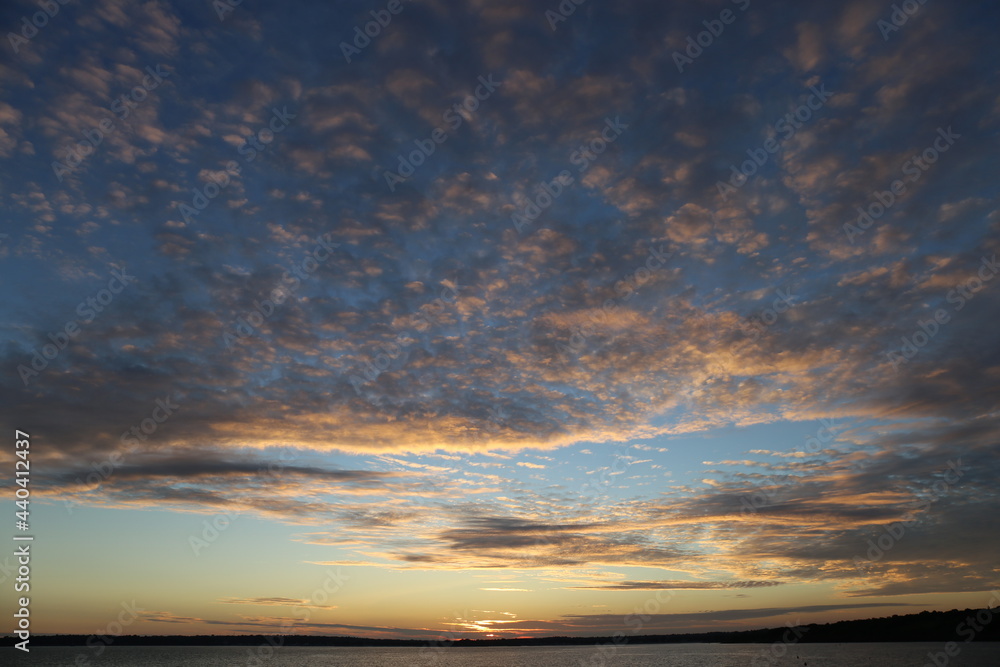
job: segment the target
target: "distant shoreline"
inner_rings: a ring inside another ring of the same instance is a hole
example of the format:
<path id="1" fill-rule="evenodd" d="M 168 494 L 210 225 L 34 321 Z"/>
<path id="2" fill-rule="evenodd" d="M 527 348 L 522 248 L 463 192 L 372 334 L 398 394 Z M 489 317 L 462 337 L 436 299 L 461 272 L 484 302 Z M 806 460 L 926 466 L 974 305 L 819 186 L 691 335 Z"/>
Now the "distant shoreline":
<path id="1" fill-rule="evenodd" d="M 384 639 L 344 636 L 294 635 L 124 635 L 112 638 L 114 646 L 255 646 L 266 642 L 273 646 L 300 647 L 449 647 L 585 646 L 599 644 L 629 645 L 699 643 L 734 644 L 767 644 L 782 640 L 782 635 L 792 628 L 798 628 L 801 634 L 800 643 L 900 643 L 957 641 L 1000 642 L 1000 622 L 987 622 L 971 640 L 962 635 L 960 628 L 980 612 L 988 613 L 992 621 L 998 609 L 966 609 L 857 620 L 842 621 L 826 624 L 804 624 L 752 630 L 629 636 L 624 633 L 607 636 L 510 637 L 487 639 Z M 95 635 L 32 635 L 33 647 L 85 646 Z M 14 646 L 15 636 L 5 636 L 0 639 L 1 646 Z"/>

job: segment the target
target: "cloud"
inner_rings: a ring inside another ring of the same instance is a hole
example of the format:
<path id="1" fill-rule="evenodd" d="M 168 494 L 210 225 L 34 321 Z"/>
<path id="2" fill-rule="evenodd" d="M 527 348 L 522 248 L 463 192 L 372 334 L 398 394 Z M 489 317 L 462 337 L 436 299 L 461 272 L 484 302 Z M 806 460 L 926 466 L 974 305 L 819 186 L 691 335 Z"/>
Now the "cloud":
<path id="1" fill-rule="evenodd" d="M 253 605 L 312 608 L 319 609 L 336 609 L 337 605 L 320 605 L 310 604 L 310 600 L 297 599 L 282 597 L 258 597 L 254 598 L 223 598 L 218 601 L 226 604 Z"/>
<path id="2" fill-rule="evenodd" d="M 678 581 L 626 581 L 588 586 L 582 586 L 568 587 L 572 589 L 591 590 L 700 590 L 741 589 L 780 586 L 782 582 L 764 581 L 707 582 L 701 581 Z"/>

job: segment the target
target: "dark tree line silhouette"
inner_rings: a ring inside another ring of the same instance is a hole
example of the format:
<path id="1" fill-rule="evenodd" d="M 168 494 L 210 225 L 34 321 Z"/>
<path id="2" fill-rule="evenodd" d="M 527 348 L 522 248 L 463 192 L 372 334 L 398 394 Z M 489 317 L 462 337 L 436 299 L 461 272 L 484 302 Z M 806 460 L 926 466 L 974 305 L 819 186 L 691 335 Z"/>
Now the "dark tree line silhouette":
<path id="1" fill-rule="evenodd" d="M 917 641 L 932 642 L 1000 641 L 1000 608 L 941 611 L 926 611 L 916 614 L 797 626 L 803 632 L 797 642 L 804 643 L 907 642 Z M 516 646 L 617 644 L 684 643 L 767 643 L 780 642 L 790 628 L 784 626 L 744 631 L 724 631 L 659 635 L 589 637 L 565 636 L 541 637 L 507 637 L 488 639 L 439 640 L 431 643 L 436 646 Z M 387 639 L 344 636 L 294 635 L 126 635 L 109 638 L 115 646 L 253 646 L 267 643 L 273 646 L 416 647 L 428 645 L 428 641 L 413 639 Z M 34 635 L 31 640 L 33 646 L 83 646 L 92 635 Z M 16 637 L 6 636 L 0 639 L 1 646 L 13 646 Z"/>

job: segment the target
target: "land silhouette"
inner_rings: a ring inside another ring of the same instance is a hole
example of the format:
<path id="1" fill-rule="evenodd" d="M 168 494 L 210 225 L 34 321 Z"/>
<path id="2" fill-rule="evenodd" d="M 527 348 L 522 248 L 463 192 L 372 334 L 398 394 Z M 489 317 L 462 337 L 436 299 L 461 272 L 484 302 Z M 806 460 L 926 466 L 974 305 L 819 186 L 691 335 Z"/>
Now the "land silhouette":
<path id="1" fill-rule="evenodd" d="M 280 635 L 127 635 L 103 638 L 104 642 L 120 646 L 250 646 L 268 643 L 274 646 L 345 646 L 360 647 L 435 646 L 448 647 L 566 645 L 680 643 L 770 643 L 783 641 L 789 630 L 788 626 L 739 631 L 722 631 L 649 635 L 517 637 L 513 636 L 488 639 L 451 639 L 444 637 L 435 640 L 372 638 L 348 636 L 325 636 L 300 634 Z M 914 614 L 796 626 L 797 643 L 934 642 L 1000 641 L 1000 622 L 993 623 L 993 617 L 1000 614 L 1000 609 L 967 609 L 946 611 L 925 611 Z M 85 645 L 94 635 L 32 635 L 33 646 L 70 646 Z M 12 636 L 4 636 L 0 645 L 12 646 L 17 639 Z"/>

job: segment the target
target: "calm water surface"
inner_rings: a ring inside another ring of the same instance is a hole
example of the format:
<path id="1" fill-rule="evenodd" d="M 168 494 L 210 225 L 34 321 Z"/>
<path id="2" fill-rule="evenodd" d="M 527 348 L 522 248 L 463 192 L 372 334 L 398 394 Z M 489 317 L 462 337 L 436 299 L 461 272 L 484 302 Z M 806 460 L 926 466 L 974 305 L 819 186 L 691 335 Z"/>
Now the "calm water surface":
<path id="1" fill-rule="evenodd" d="M 1000 643 L 961 644 L 959 656 L 947 657 L 942 643 L 915 643 L 911 644 L 804 644 L 789 646 L 786 654 L 780 656 L 782 646 L 695 644 L 635 646 L 626 645 L 602 650 L 594 647 L 503 647 L 426 649 L 416 648 L 319 648 L 287 647 L 271 652 L 255 647 L 110 647 L 99 657 L 86 648 L 35 648 L 28 654 L 12 649 L 2 649 L 5 656 L 0 663 L 38 667 L 88 666 L 113 667 L 305 667 L 309 666 L 360 667 L 640 667 L 666 666 L 687 667 L 902 667 L 1000 667 Z M 940 654 L 936 666 L 929 654 Z M 13 663 L 7 660 L 14 653 Z"/>

